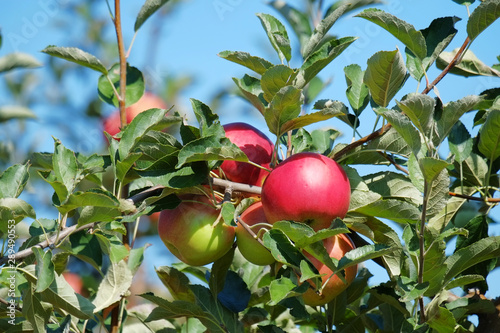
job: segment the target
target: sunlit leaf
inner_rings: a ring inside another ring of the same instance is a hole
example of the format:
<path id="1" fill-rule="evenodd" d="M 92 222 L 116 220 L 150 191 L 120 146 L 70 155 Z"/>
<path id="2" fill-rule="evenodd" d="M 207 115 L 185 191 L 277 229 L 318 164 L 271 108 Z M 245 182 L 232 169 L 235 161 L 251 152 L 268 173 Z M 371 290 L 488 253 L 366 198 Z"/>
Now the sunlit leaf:
<path id="1" fill-rule="evenodd" d="M 107 75 L 108 71 L 98 58 L 93 55 L 78 48 L 74 47 L 60 47 L 51 45 L 47 47 L 41 51 L 55 57 L 58 57 L 78 64 L 90 68 L 103 74 L 103 75 Z"/>
<path id="2" fill-rule="evenodd" d="M 393 35 L 412 51 L 416 55 L 422 60 L 427 54 L 427 50 L 426 43 L 421 31 L 416 30 L 412 25 L 393 15 L 378 9 L 370 8 L 356 15 L 358 17 L 364 18 L 378 25 Z"/>
<path id="3" fill-rule="evenodd" d="M 141 8 L 134 25 L 134 29 L 135 31 L 139 30 L 146 20 L 165 4 L 170 0 L 146 0 L 144 4 Z"/>
<path id="4" fill-rule="evenodd" d="M 472 41 L 483 31 L 493 23 L 500 15 L 500 1 L 496 0 L 485 0 L 480 3 L 479 6 L 474 9 L 469 18 L 467 24 L 467 32 L 470 39 Z"/>
<path id="5" fill-rule="evenodd" d="M 291 58 L 291 50 L 290 41 L 285 26 L 277 19 L 271 15 L 267 14 L 260 13 L 256 15 L 260 18 L 261 23 L 267 34 L 269 40 L 271 44 L 276 51 L 282 63 L 285 61 L 289 62 Z"/>

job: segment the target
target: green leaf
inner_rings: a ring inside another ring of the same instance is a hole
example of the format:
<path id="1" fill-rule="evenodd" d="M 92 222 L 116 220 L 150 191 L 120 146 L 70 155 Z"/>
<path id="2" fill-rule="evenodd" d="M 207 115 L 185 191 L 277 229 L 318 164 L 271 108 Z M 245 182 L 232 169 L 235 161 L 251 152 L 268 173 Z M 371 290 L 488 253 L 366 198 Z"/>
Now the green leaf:
<path id="1" fill-rule="evenodd" d="M 493 161 L 500 157 L 500 110 L 490 110 L 485 122 L 481 128 L 480 133 L 478 148 L 482 154 L 486 156 L 490 161 Z"/>
<path id="2" fill-rule="evenodd" d="M 273 256 L 276 260 L 282 263 L 289 264 L 299 267 L 301 260 L 304 260 L 304 255 L 292 244 L 290 240 L 283 232 L 279 230 L 272 229 L 264 234 L 263 239 L 264 244 L 266 248 L 270 249 Z"/>
<path id="3" fill-rule="evenodd" d="M 0 224 L 0 232 L 7 233 L 7 220 L 15 220 L 16 224 L 22 220 L 26 217 L 36 219 L 36 215 L 35 211 L 32 206 L 23 200 L 16 198 L 2 198 L 0 201 L 0 219 L 5 222 Z"/>
<path id="4" fill-rule="evenodd" d="M 430 157 L 422 157 L 418 161 L 420 168 L 425 180 L 430 184 L 438 177 L 439 173 L 445 169 L 449 164 L 449 163 L 443 160 Z"/>
<path id="5" fill-rule="evenodd" d="M 35 256 L 37 262 L 36 267 L 36 272 L 37 280 L 35 292 L 41 292 L 47 289 L 51 285 L 54 280 L 55 276 L 54 271 L 54 266 L 52 262 L 52 251 L 49 250 L 45 252 L 41 249 L 37 247 L 33 247 L 32 249 Z"/>
<path id="6" fill-rule="evenodd" d="M 383 172 L 380 172 L 363 176 L 363 180 L 368 187 L 368 189 L 381 195 L 385 199 L 392 198 L 402 200 L 407 200 L 417 205 L 422 205 L 422 196 L 420 191 L 414 186 L 409 178 L 403 174 L 387 171 Z"/>
<path id="7" fill-rule="evenodd" d="M 467 23 L 467 32 L 471 42 L 483 31 L 493 23 L 500 15 L 500 1 L 496 0 L 485 0 L 480 3 L 474 10 L 471 14 Z"/>
<path id="8" fill-rule="evenodd" d="M 173 119 L 164 116 L 168 110 L 158 109 L 149 109 L 138 114 L 124 130 L 118 147 L 120 160 L 124 160 L 133 152 L 136 145 L 147 132 L 158 127 L 163 127 L 162 123 L 171 121 L 178 121 L 178 118 Z"/>
<path id="9" fill-rule="evenodd" d="M 52 56 L 61 58 L 66 60 L 94 70 L 106 75 L 108 74 L 108 71 L 98 58 L 93 55 L 75 47 L 59 47 L 51 45 L 47 47 L 41 51 Z"/>
<path id="10" fill-rule="evenodd" d="M 456 332 L 455 327 L 458 325 L 451 311 L 443 307 L 438 306 L 436 311 L 429 311 L 428 316 L 427 323 L 434 331 L 442 333 L 452 333 Z"/>
<path id="11" fill-rule="evenodd" d="M 269 69 L 262 74 L 261 81 L 261 86 L 264 93 L 264 97 L 269 103 L 280 89 L 291 84 L 297 74 L 294 70 L 287 66 L 283 65 L 278 65 Z"/>
<path id="12" fill-rule="evenodd" d="M 400 89 L 407 78 L 405 64 L 399 50 L 393 51 L 379 51 L 367 60 L 367 69 L 365 73 L 363 81 L 368 87 L 373 100 L 380 106 L 387 107 L 389 103 L 395 95 Z"/>
<path id="13" fill-rule="evenodd" d="M 450 178 L 447 168 L 445 166 L 435 177 L 429 189 L 429 199 L 427 209 L 427 217 L 431 218 L 440 213 L 443 208 L 446 207 L 447 202 L 449 198 L 449 194 Z M 435 168 L 440 164 L 431 161 L 430 164 L 436 164 L 431 167 L 431 169 Z M 426 169 L 426 173 L 430 173 L 438 171 L 434 169 L 432 172 L 430 169 Z M 428 162 L 424 162 L 420 165 L 424 165 Z M 428 174 L 425 176 L 429 176 Z"/>
<path id="14" fill-rule="evenodd" d="M 226 280 L 226 276 L 229 270 L 233 260 L 234 256 L 235 248 L 233 248 L 230 250 L 219 259 L 214 262 L 211 269 L 210 273 L 210 277 L 208 283 L 210 290 L 214 296 L 220 295 L 218 294 L 223 291 Z"/>
<path id="15" fill-rule="evenodd" d="M 0 123 L 5 122 L 12 119 L 33 119 L 37 118 L 36 116 L 31 109 L 27 108 L 23 106 L 13 105 L 8 105 L 0 107 Z"/>
<path id="16" fill-rule="evenodd" d="M 347 268 L 361 263 L 365 261 L 383 256 L 392 252 L 392 248 L 386 245 L 382 244 L 371 244 L 359 247 L 358 247 L 347 252 L 344 255 L 339 261 L 337 269 L 334 273 L 338 273 Z"/>
<path id="17" fill-rule="evenodd" d="M 245 99 L 246 99 L 262 114 L 264 114 L 267 103 L 263 96 L 262 88 L 259 79 L 249 76 L 245 74 L 242 79 L 233 78 L 233 80 L 239 89 Z"/>
<path id="18" fill-rule="evenodd" d="M 291 58 L 291 52 L 290 41 L 285 27 L 279 20 L 269 14 L 257 13 L 262 25 L 266 32 L 270 42 L 273 47 L 276 51 L 282 63 L 283 63 L 285 59 L 288 63 Z"/>
<path id="19" fill-rule="evenodd" d="M 116 63 L 110 68 L 108 72 L 100 76 L 98 80 L 98 93 L 101 100 L 115 107 L 119 107 L 118 97 L 116 96 L 115 91 L 120 95 L 120 64 Z M 144 78 L 142 72 L 138 69 L 127 64 L 126 73 L 126 90 L 125 103 L 127 107 L 137 102 L 142 96 L 145 90 Z"/>
<path id="20" fill-rule="evenodd" d="M 297 9 L 289 5 L 282 1 L 271 1 L 269 4 L 277 10 L 287 21 L 290 25 L 294 31 L 299 40 L 301 47 L 301 51 L 304 48 L 312 33 L 311 25 L 308 18 L 304 13 Z"/>
<path id="21" fill-rule="evenodd" d="M 332 129 L 326 129 L 324 130 L 320 129 L 316 129 L 311 132 L 311 136 L 313 141 L 313 145 L 320 154 L 324 155 L 328 155 L 331 151 L 336 138 L 340 135 L 339 131 Z"/>
<path id="22" fill-rule="evenodd" d="M 466 269 L 483 261 L 496 258 L 500 256 L 500 236 L 493 237 L 486 237 L 468 246 L 457 251 L 446 259 L 445 263 L 447 267 L 444 283 L 446 284 Z"/>
<path id="23" fill-rule="evenodd" d="M 450 73 L 466 77 L 475 76 L 487 76 L 500 77 L 500 71 L 489 66 L 482 62 L 471 50 L 467 50 L 463 56 L 460 62 L 451 68 Z M 436 65 L 439 69 L 444 70 L 455 57 L 459 49 L 457 48 L 450 52 L 442 52 L 437 59 Z"/>
<path id="24" fill-rule="evenodd" d="M 371 190 L 360 176 L 355 168 L 346 166 L 344 169 L 349 179 L 351 187 L 351 198 L 349 207 L 349 211 L 355 210 L 359 208 L 375 202 L 381 199 L 381 195 Z"/>
<path id="25" fill-rule="evenodd" d="M 165 4 L 169 1 L 167 0 L 147 0 L 141 8 L 135 22 L 134 27 L 134 31 L 137 32 L 147 19 L 152 15 Z"/>
<path id="26" fill-rule="evenodd" d="M 30 55 L 25 53 L 18 52 L 14 52 L 6 55 L 0 58 L 0 74 L 16 69 L 25 68 L 35 68 L 43 66 L 37 59 Z"/>
<path id="27" fill-rule="evenodd" d="M 273 229 L 282 231 L 294 244 L 298 248 L 303 249 L 312 244 L 321 240 L 340 234 L 349 232 L 346 226 L 341 221 L 337 220 L 334 226 L 328 229 L 324 229 L 316 232 L 309 226 L 303 223 L 294 222 L 286 221 L 278 221 L 273 224 Z"/>
<path id="28" fill-rule="evenodd" d="M 0 198 L 17 198 L 21 194 L 25 187 L 29 179 L 29 171 L 30 165 L 28 161 L 24 164 L 16 164 L 11 166 L 4 171 L 0 176 Z"/>
<path id="29" fill-rule="evenodd" d="M 472 96 L 467 96 L 457 101 L 454 101 L 447 103 L 442 112 L 437 112 L 435 116 L 437 128 L 437 135 L 435 135 L 435 143 L 436 145 L 443 141 L 448 135 L 455 124 L 460 118 L 465 113 L 475 109 L 479 103 L 484 99 L 480 96 L 470 95 Z"/>
<path id="30" fill-rule="evenodd" d="M 396 101 L 397 105 L 401 109 L 403 113 L 407 115 L 415 126 L 424 135 L 430 137 L 431 132 L 434 124 L 433 118 L 435 106 L 436 102 L 435 99 L 429 96 L 416 93 L 412 93 L 408 95 L 400 102 Z"/>
<path id="31" fill-rule="evenodd" d="M 347 108 L 342 102 L 335 101 L 328 107 L 323 108 L 321 111 L 308 114 L 300 116 L 296 118 L 290 120 L 284 123 L 281 128 L 281 132 L 284 133 L 288 131 L 301 128 L 311 124 L 326 120 L 335 117 L 339 117 L 345 115 L 347 112 Z"/>
<path id="32" fill-rule="evenodd" d="M 30 322 L 32 327 L 32 331 L 36 333 L 42 333 L 46 332 L 46 326 L 50 318 L 51 311 L 46 306 L 42 301 L 40 295 L 31 291 L 30 287 L 25 293 L 23 300 L 23 305 L 22 312 L 25 318 Z"/>
<path id="33" fill-rule="evenodd" d="M 485 278 L 481 275 L 476 275 L 464 275 L 457 278 L 449 282 L 445 287 L 446 290 L 449 290 L 476 282 L 485 281 Z"/>
<path id="34" fill-rule="evenodd" d="M 390 33 L 400 41 L 414 53 L 418 58 L 423 59 L 427 54 L 426 41 L 421 31 L 417 31 L 414 26 L 402 20 L 391 14 L 385 12 L 379 9 L 369 8 L 358 14 L 356 16 L 366 19 L 378 25 Z"/>
<path id="35" fill-rule="evenodd" d="M 455 159 L 458 163 L 464 162 L 470 155 L 472 151 L 473 145 L 473 141 L 469 132 L 465 126 L 461 121 L 457 121 L 453 126 L 448 137 L 448 141 L 450 152 L 454 155 Z"/>
<path id="36" fill-rule="evenodd" d="M 308 41 L 303 48 L 302 54 L 305 59 L 310 57 L 321 44 L 330 29 L 333 25 L 349 8 L 351 4 L 343 4 L 328 14 L 315 28 L 311 36 Z"/>
<path id="37" fill-rule="evenodd" d="M 271 300 L 270 305 L 277 305 L 281 301 L 288 297 L 294 296 L 296 294 L 292 291 L 298 286 L 292 282 L 292 280 L 286 277 L 281 277 L 270 282 L 269 291 Z"/>
<path id="38" fill-rule="evenodd" d="M 302 90 L 296 88 L 292 86 L 285 86 L 276 93 L 270 104 L 266 109 L 264 115 L 268 127 L 271 132 L 279 137 L 283 134 L 282 125 L 300 115 L 303 96 L 302 94 Z"/>
<path id="39" fill-rule="evenodd" d="M 80 319 L 92 319 L 94 307 L 90 301 L 74 291 L 73 289 L 62 275 L 55 275 L 55 278 L 49 287 L 42 292 L 40 294 L 43 300 L 51 304 L 55 309 L 59 309 L 72 315 Z M 30 282 L 35 283 L 35 279 L 33 274 L 25 274 L 25 276 Z"/>
<path id="40" fill-rule="evenodd" d="M 95 305 L 94 314 L 117 302 L 120 301 L 123 296 L 128 290 L 132 283 L 132 274 L 126 262 L 123 260 L 117 263 L 111 263 L 103 279 L 100 283 L 95 298 L 92 303 Z"/>
<path id="41" fill-rule="evenodd" d="M 379 200 L 364 206 L 355 210 L 359 212 L 369 216 L 375 216 L 381 218 L 386 218 L 394 221 L 400 223 L 413 223 L 420 219 L 420 210 L 414 205 L 407 202 L 394 199 L 386 199 L 382 200 Z"/>
<path id="42" fill-rule="evenodd" d="M 264 59 L 259 57 L 253 56 L 246 52 L 234 51 L 222 51 L 217 55 L 222 58 L 236 63 L 244 66 L 252 70 L 257 73 L 262 75 L 267 70 L 275 66 L 270 62 Z"/>
<path id="43" fill-rule="evenodd" d="M 74 152 L 65 147 L 59 140 L 55 140 L 55 145 L 53 158 L 52 158 L 54 174 L 55 174 L 57 180 L 61 182 L 66 188 L 69 194 L 71 193 L 79 182 L 81 180 L 78 163 Z M 64 200 L 67 198 L 60 198 L 60 200 Z"/>
<path id="44" fill-rule="evenodd" d="M 376 110 L 376 112 L 384 117 L 401 136 L 412 150 L 415 155 L 419 157 L 423 155 L 422 149 L 423 149 L 420 136 L 418 131 L 413 125 L 408 117 L 402 113 L 395 110 L 381 108 Z"/>
<path id="45" fill-rule="evenodd" d="M 459 4 L 468 6 L 475 2 L 475 0 L 452 0 L 455 2 Z"/>
<path id="46" fill-rule="evenodd" d="M 170 319 L 183 317 L 194 318 L 198 318 L 206 327 L 210 332 L 219 333 L 224 333 L 227 331 L 221 327 L 216 317 L 209 312 L 204 310 L 200 305 L 186 301 L 178 300 L 171 302 L 156 296 L 151 293 L 139 295 L 142 297 L 159 306 L 152 310 L 146 321 L 147 322 L 163 319 Z"/>
<path id="47" fill-rule="evenodd" d="M 349 103 L 355 114 L 356 114 L 358 117 L 368 104 L 369 100 L 369 91 L 367 86 L 363 82 L 364 72 L 359 65 L 355 64 L 351 64 L 351 65 L 344 67 L 344 72 L 348 88 L 347 87 L 346 93 Z"/>
<path id="48" fill-rule="evenodd" d="M 97 189 L 91 189 L 86 192 L 78 191 L 70 194 L 65 202 L 61 205 L 57 207 L 59 211 L 63 214 L 80 207 L 91 206 L 97 207 L 116 208 L 120 206 L 119 201 L 113 196 L 111 192 L 101 190 L 96 188 Z"/>
<path id="49" fill-rule="evenodd" d="M 338 0 L 333 3 L 327 10 L 325 16 L 326 16 L 333 11 L 342 6 L 346 4 L 350 4 L 350 6 L 347 10 L 346 13 L 360 8 L 366 6 L 380 4 L 384 4 L 384 2 L 380 0 Z"/>
<path id="50" fill-rule="evenodd" d="M 427 55 L 424 59 L 420 59 L 413 54 L 408 48 L 406 49 L 407 59 L 407 67 L 412 76 L 418 81 L 422 79 L 426 72 L 443 51 L 450 43 L 458 31 L 454 27 L 455 23 L 461 19 L 457 17 L 441 17 L 433 20 L 429 26 L 421 31 L 421 32 L 425 39 L 427 48 Z"/>
<path id="51" fill-rule="evenodd" d="M 192 291 L 188 286 L 189 280 L 187 276 L 173 267 L 163 266 L 155 269 L 158 276 L 162 282 L 167 288 L 172 296 L 174 300 L 180 300 L 189 302 L 194 303 L 195 297 Z"/>
<path id="52" fill-rule="evenodd" d="M 294 84 L 297 88 L 302 88 L 314 78 L 322 70 L 338 56 L 352 43 L 358 38 L 356 37 L 345 37 L 338 39 L 332 39 L 326 42 L 306 58 L 300 69 Z"/>
<path id="53" fill-rule="evenodd" d="M 232 160 L 244 162 L 248 161 L 247 156 L 234 144 L 227 138 L 221 138 L 212 134 L 211 136 L 204 137 L 190 142 L 181 149 L 178 155 L 178 162 L 175 168 L 179 168 L 183 166 L 187 163 L 199 161 L 226 160 Z"/>

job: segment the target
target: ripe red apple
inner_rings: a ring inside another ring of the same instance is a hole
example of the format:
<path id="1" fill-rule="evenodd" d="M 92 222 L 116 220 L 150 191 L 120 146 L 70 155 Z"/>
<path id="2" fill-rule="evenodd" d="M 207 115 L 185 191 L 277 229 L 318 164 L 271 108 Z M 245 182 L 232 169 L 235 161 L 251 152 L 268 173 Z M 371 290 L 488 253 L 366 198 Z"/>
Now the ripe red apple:
<path id="1" fill-rule="evenodd" d="M 249 160 L 259 165 L 269 168 L 274 148 L 273 144 L 266 135 L 256 128 L 246 123 L 237 122 L 224 125 L 225 134 L 228 139 L 242 150 L 247 156 Z M 262 183 L 269 173 L 265 170 L 259 168 L 248 163 L 232 161 L 224 161 L 220 167 L 228 180 L 241 183 L 258 186 L 262 186 Z"/>
<path id="2" fill-rule="evenodd" d="M 135 103 L 126 108 L 126 113 L 127 125 L 140 113 L 144 111 L 149 109 L 154 108 L 166 109 L 167 107 L 165 102 L 161 98 L 150 92 L 145 92 L 141 98 Z M 105 119 L 103 124 L 104 130 L 112 136 L 115 136 L 120 130 L 121 125 L 120 118 L 120 114 L 118 110 L 117 110 Z"/>
<path id="3" fill-rule="evenodd" d="M 348 210 L 350 201 L 350 183 L 344 170 L 333 160 L 320 154 L 304 152 L 293 155 L 275 167 L 266 179 L 262 188 L 262 198 L 263 208 L 268 221 L 272 223 L 282 220 L 289 220 L 306 223 L 316 231 L 329 227 L 335 218 L 344 218 Z"/>
<path id="4" fill-rule="evenodd" d="M 62 274 L 65 279 L 75 292 L 80 294 L 85 293 L 83 285 L 83 282 L 80 276 L 75 273 L 71 272 L 63 272 Z"/>
<path id="5" fill-rule="evenodd" d="M 333 272 L 325 265 L 308 253 L 304 251 L 304 255 L 307 257 L 322 276 L 321 279 L 323 287 L 319 293 L 315 291 L 316 287 L 312 281 L 308 280 L 312 287 L 307 290 L 303 295 L 304 303 L 311 306 L 318 306 L 323 305 L 331 301 L 349 286 L 350 283 L 355 279 L 357 272 L 357 265 L 349 267 L 345 270 L 345 283 L 340 279 L 338 275 L 332 275 Z M 324 239 L 323 242 L 325 247 L 331 258 L 339 260 L 345 255 L 345 253 L 355 248 L 355 245 L 347 234 L 340 234 Z"/>
<path id="6" fill-rule="evenodd" d="M 230 249 L 233 244 L 235 236 L 234 227 L 227 225 L 220 217 L 220 212 L 206 196 L 198 195 L 182 196 L 182 202 L 174 209 L 163 210 L 160 214 L 158 225 L 158 234 L 169 250 L 173 254 L 180 260 L 189 265 L 200 266 L 210 263 L 220 258 Z"/>
<path id="7" fill-rule="evenodd" d="M 274 263 L 275 261 L 269 250 L 262 245 L 239 223 L 235 229 L 237 245 L 243 257 L 253 264 L 265 266 Z M 262 207 L 262 202 L 257 202 L 248 207 L 241 215 L 241 219 L 249 226 L 256 235 L 261 236 L 258 238 L 262 239 L 262 235 L 258 234 L 261 229 L 266 226 L 263 224 L 268 224 Z M 263 225 L 256 225 L 261 224 Z"/>

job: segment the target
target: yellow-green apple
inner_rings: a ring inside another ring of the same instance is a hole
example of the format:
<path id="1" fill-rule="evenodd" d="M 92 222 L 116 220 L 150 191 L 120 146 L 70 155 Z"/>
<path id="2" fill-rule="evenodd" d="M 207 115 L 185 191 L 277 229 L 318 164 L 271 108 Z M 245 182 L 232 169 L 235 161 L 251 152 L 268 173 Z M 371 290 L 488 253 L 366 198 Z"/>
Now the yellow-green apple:
<path id="1" fill-rule="evenodd" d="M 166 109 L 167 107 L 166 103 L 162 99 L 156 95 L 150 92 L 145 92 L 141 98 L 135 103 L 126 108 L 126 119 L 128 124 L 140 113 L 146 110 L 154 108 Z M 114 137 L 120 130 L 121 127 L 120 114 L 118 110 L 116 110 L 104 120 L 103 125 L 105 131 Z"/>
<path id="2" fill-rule="evenodd" d="M 332 275 L 332 270 L 308 253 L 304 251 L 304 254 L 317 270 L 321 276 L 321 280 L 322 286 L 315 286 L 311 280 L 307 280 L 312 286 L 303 295 L 304 303 L 311 306 L 318 306 L 323 305 L 331 301 L 349 286 L 350 283 L 355 279 L 357 272 L 357 265 L 346 268 L 344 277 L 345 282 L 337 275 Z M 347 234 L 340 234 L 322 240 L 325 247 L 331 258 L 339 260 L 345 255 L 345 253 L 355 248 L 355 245 Z"/>
<path id="3" fill-rule="evenodd" d="M 201 195 L 186 195 L 181 197 L 181 203 L 175 208 L 161 211 L 158 223 L 158 233 L 161 239 L 172 254 L 185 263 L 190 265 L 199 266 L 205 265 L 214 261 L 220 258 L 230 249 L 234 242 L 235 234 L 234 227 L 226 224 L 222 219 L 220 214 L 221 212 L 212 202 L 208 197 Z"/>
<path id="4" fill-rule="evenodd" d="M 263 207 L 267 220 L 271 223 L 282 220 L 290 220 L 307 224 L 316 231 L 329 227 L 335 218 L 344 218 L 348 210 L 350 201 L 350 185 L 348 177 L 340 165 L 326 156 L 316 153 L 305 152 L 293 155 L 275 167 L 266 179 L 262 188 L 262 199 Z"/>
<path id="5" fill-rule="evenodd" d="M 246 155 L 250 161 L 269 169 L 270 164 L 274 148 L 273 144 L 265 134 L 256 128 L 246 123 L 237 122 L 224 125 L 226 136 L 230 141 L 241 149 Z M 232 161 L 227 160 L 222 163 L 220 167 L 228 180 L 241 183 L 258 186 L 262 186 L 262 184 L 269 172 L 248 163 Z"/>
<path id="6" fill-rule="evenodd" d="M 235 230 L 236 236 L 236 240 L 238 248 L 245 259 L 254 264 L 263 266 L 272 264 L 276 261 L 268 249 L 261 245 L 258 240 L 253 237 L 239 222 Z M 259 234 L 262 228 L 271 227 L 267 222 L 262 206 L 262 202 L 255 203 L 250 206 L 242 213 L 240 217 L 257 236 L 262 239 L 263 234 Z"/>

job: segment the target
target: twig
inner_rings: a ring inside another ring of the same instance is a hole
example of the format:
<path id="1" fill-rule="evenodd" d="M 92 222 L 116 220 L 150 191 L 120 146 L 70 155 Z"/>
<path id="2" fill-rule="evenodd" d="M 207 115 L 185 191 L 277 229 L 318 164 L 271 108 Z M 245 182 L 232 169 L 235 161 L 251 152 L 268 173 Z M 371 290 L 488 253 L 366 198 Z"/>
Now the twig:
<path id="1" fill-rule="evenodd" d="M 386 124 L 379 129 L 364 137 L 353 142 L 331 156 L 332 159 L 337 160 L 344 155 L 350 151 L 356 148 L 377 138 L 382 136 L 384 134 L 392 127 L 390 124 Z"/>
<path id="2" fill-rule="evenodd" d="M 383 156 L 386 159 L 397 169 L 408 175 L 409 173 L 409 171 L 404 168 L 395 161 L 392 157 L 388 155 L 384 152 L 380 152 L 379 150 L 379 154 Z"/>
<path id="3" fill-rule="evenodd" d="M 492 203 L 500 203 L 500 198 L 487 198 L 475 197 L 467 195 L 457 193 L 453 192 L 450 191 L 449 194 L 451 196 L 457 197 L 473 201 L 485 202 Z"/>
<path id="4" fill-rule="evenodd" d="M 469 44 L 470 40 L 468 36 L 459 50 L 454 57 L 446 67 L 431 84 L 427 85 L 425 89 L 422 92 L 422 94 L 427 94 L 442 80 L 445 75 L 449 73 L 449 71 L 459 63 L 464 51 Z"/>
<path id="5" fill-rule="evenodd" d="M 212 181 L 213 185 L 222 187 L 226 187 L 231 186 L 233 190 L 233 191 L 237 191 L 255 194 L 261 194 L 261 192 L 262 188 L 260 187 L 246 184 L 233 182 L 226 180 L 218 178 L 212 178 Z"/>
<path id="6" fill-rule="evenodd" d="M 241 218 L 242 217 L 237 217 L 237 220 L 244 229 L 255 239 L 263 246 L 265 247 L 263 242 L 253 231 Z M 267 247 L 266 249 L 268 250 Z"/>

